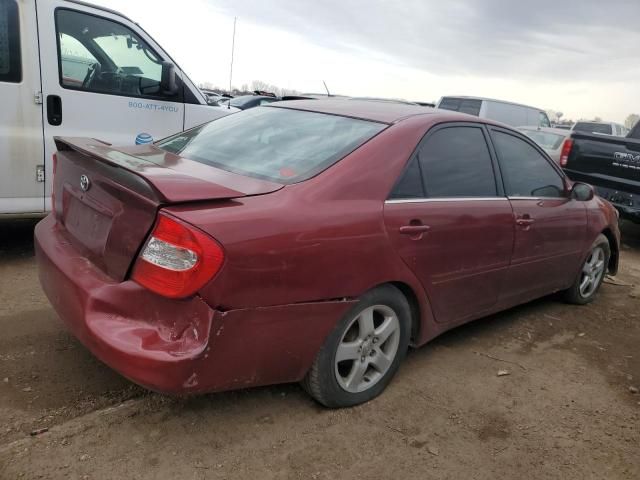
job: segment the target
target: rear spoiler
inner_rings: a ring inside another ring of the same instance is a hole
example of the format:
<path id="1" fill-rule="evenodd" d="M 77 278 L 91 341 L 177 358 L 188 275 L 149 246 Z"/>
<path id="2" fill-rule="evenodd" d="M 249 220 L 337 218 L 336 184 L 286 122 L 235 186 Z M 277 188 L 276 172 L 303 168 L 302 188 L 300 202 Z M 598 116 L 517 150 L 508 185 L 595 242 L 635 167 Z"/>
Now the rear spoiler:
<path id="1" fill-rule="evenodd" d="M 97 140 L 88 138 L 64 137 L 53 137 L 59 153 L 72 152 L 77 152 L 114 169 L 113 176 L 135 175 L 139 183 L 144 183 L 146 188 L 135 189 L 146 196 L 153 195 L 154 199 L 164 204 L 185 202 L 199 200 L 229 199 L 245 196 L 250 193 L 228 188 L 220 183 L 206 180 L 206 176 L 199 177 L 174 168 L 177 164 L 188 162 L 193 163 L 193 171 L 212 170 L 215 168 L 187 160 L 151 145 L 146 145 L 134 147 L 116 148 L 107 143 Z M 236 176 L 226 172 L 219 175 L 224 183 L 225 176 Z M 276 189 L 281 188 L 278 184 Z"/>

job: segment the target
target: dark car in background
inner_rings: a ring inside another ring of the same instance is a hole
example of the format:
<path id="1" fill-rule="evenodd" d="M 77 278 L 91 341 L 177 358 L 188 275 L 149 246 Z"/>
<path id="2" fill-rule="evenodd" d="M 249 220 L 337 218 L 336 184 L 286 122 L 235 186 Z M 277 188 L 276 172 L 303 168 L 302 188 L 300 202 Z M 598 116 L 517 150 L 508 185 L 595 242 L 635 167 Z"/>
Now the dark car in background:
<path id="1" fill-rule="evenodd" d="M 632 131 L 625 137 L 601 134 L 585 133 L 574 130 L 569 141 L 570 143 L 562 157 L 561 162 L 562 167 L 570 178 L 577 181 L 587 182 L 595 187 L 599 195 L 608 200 L 617 208 L 621 216 L 640 224 L 640 123 Z"/>
<path id="2" fill-rule="evenodd" d="M 624 125 L 618 123 L 612 122 L 579 121 L 572 127 L 572 131 L 577 132 L 589 133 L 607 135 L 611 135 L 621 137 L 628 135 L 629 131 Z"/>
<path id="3" fill-rule="evenodd" d="M 42 287 L 61 319 L 96 356 L 128 378 L 150 389 L 173 393 L 197 393 L 297 381 L 320 403 L 330 407 L 350 406 L 370 400 L 382 392 L 394 376 L 410 345 L 419 346 L 455 326 L 558 291 L 571 303 L 584 304 L 593 301 L 607 271 L 616 272 L 620 237 L 615 210 L 586 184 L 572 183 L 535 143 L 517 131 L 480 118 L 412 105 L 372 101 L 316 100 L 284 102 L 240 112 L 150 145 L 119 148 L 91 139 L 57 139 L 52 213 L 36 226 L 36 253 Z"/>

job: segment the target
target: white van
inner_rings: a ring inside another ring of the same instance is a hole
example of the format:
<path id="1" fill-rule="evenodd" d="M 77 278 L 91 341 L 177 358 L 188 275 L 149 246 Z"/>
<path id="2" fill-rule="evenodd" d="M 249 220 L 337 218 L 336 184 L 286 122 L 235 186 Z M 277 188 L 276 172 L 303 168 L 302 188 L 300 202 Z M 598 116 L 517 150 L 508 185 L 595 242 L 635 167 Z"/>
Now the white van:
<path id="1" fill-rule="evenodd" d="M 529 126 L 544 127 L 549 128 L 551 125 L 548 117 L 545 111 L 538 108 L 500 100 L 478 97 L 456 96 L 458 97 L 448 96 L 441 98 L 437 105 L 437 108 L 464 113 L 500 122 L 514 127 Z"/>
<path id="2" fill-rule="evenodd" d="M 149 142 L 226 115 L 236 110 L 224 107 L 207 105 L 207 99 L 168 55 L 140 26 L 117 12 L 75 0 L 0 0 L 0 216 L 12 215 L 41 214 L 49 210 L 52 172 L 52 156 L 55 150 L 53 136 L 71 136 L 92 137 L 119 145 Z"/>

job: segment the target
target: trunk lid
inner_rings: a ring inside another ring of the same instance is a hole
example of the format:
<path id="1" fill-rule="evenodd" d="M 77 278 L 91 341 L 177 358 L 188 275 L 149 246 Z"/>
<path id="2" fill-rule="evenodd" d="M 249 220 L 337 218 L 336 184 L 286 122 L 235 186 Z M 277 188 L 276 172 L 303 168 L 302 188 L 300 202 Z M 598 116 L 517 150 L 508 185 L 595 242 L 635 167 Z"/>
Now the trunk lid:
<path id="1" fill-rule="evenodd" d="M 269 193 L 281 189 L 283 185 L 228 172 L 174 155 L 151 145 L 117 148 L 93 139 L 67 138 L 56 138 L 57 152 L 54 180 L 54 201 L 53 210 L 60 227 L 65 229 L 69 240 L 83 255 L 117 281 L 123 281 L 155 221 L 158 209 L 164 206 L 190 202 L 225 200 Z"/>

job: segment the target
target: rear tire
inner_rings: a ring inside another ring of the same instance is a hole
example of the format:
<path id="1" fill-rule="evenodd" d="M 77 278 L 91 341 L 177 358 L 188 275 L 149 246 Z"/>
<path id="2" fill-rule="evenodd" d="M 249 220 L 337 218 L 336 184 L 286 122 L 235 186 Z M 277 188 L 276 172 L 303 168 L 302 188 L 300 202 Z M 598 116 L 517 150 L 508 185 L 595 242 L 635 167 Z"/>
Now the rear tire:
<path id="1" fill-rule="evenodd" d="M 334 408 L 349 407 L 369 401 L 379 395 L 387 386 L 397 371 L 407 351 L 411 329 L 411 311 L 407 299 L 396 287 L 388 285 L 375 288 L 363 295 L 358 302 L 340 321 L 329 335 L 302 383 L 303 388 L 317 401 L 327 407 Z"/>
<path id="2" fill-rule="evenodd" d="M 611 254 L 610 247 L 608 240 L 603 234 L 600 234 L 593 244 L 586 258 L 583 263 L 574 283 L 569 289 L 564 292 L 564 299 L 569 303 L 581 305 L 587 304 L 591 302 L 595 299 L 606 274 Z"/>

